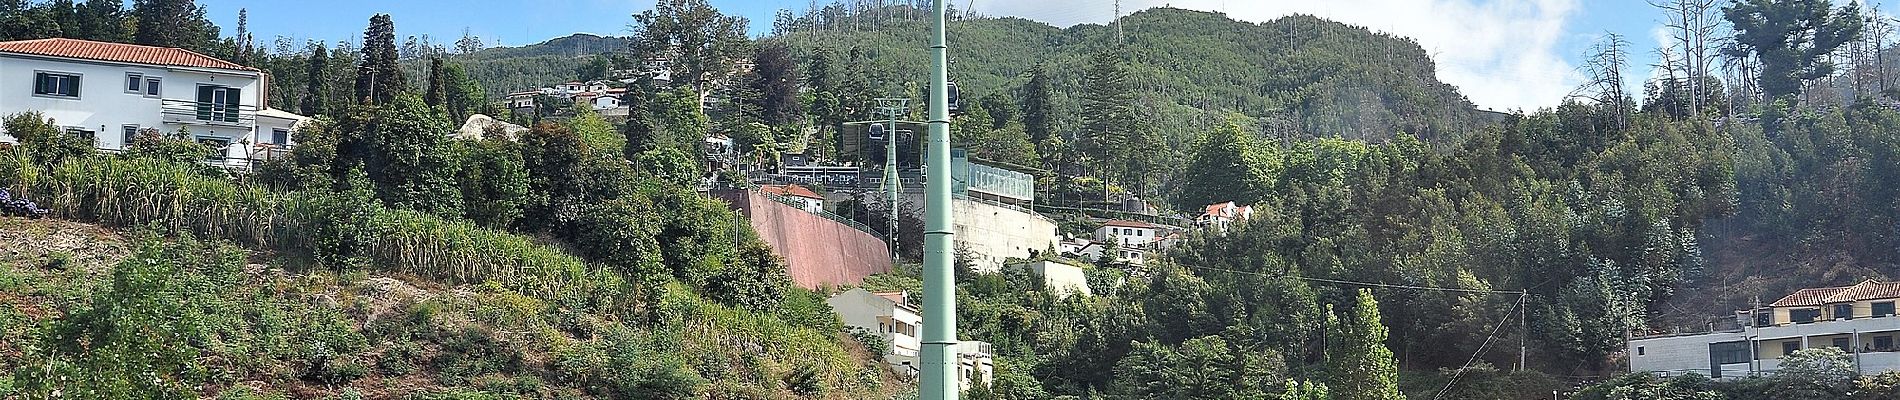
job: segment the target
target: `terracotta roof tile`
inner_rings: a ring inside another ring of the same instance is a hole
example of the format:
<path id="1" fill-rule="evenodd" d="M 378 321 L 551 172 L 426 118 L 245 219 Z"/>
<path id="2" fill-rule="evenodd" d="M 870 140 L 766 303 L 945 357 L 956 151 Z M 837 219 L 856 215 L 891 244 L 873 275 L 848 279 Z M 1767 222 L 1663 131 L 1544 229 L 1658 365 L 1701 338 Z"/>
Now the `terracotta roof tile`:
<path id="1" fill-rule="evenodd" d="M 1158 229 L 1159 227 L 1153 224 L 1138 221 L 1118 220 L 1109 220 L 1103 224 L 1107 226 L 1154 229 Z"/>
<path id="2" fill-rule="evenodd" d="M 760 190 L 769 194 L 801 197 L 822 200 L 825 198 L 806 187 L 794 184 L 786 185 L 760 185 Z"/>
<path id="3" fill-rule="evenodd" d="M 0 53 L 12 53 L 106 61 L 173 66 L 208 68 L 248 71 L 260 70 L 183 49 L 63 38 L 40 39 L 0 42 Z"/>
<path id="4" fill-rule="evenodd" d="M 1770 307 L 1790 307 L 1813 306 L 1834 303 L 1839 303 L 1878 299 L 1900 298 L 1900 282 L 1880 282 L 1868 280 L 1851 286 L 1820 288 L 1811 288 L 1799 290 L 1772 303 Z"/>

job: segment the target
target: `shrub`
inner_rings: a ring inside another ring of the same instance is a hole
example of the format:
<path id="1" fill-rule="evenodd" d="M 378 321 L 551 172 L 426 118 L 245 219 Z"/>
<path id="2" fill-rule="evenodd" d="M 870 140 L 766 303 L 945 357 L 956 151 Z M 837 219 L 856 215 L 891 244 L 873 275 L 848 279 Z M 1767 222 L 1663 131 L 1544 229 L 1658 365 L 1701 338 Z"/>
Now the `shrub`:
<path id="1" fill-rule="evenodd" d="M 36 164 L 42 166 L 56 165 L 67 159 L 89 156 L 95 152 L 97 144 L 94 139 L 66 133 L 51 119 L 36 111 L 30 111 L 6 116 L 0 123 L 4 129 L 0 129 L 17 139 L 27 156 Z"/>

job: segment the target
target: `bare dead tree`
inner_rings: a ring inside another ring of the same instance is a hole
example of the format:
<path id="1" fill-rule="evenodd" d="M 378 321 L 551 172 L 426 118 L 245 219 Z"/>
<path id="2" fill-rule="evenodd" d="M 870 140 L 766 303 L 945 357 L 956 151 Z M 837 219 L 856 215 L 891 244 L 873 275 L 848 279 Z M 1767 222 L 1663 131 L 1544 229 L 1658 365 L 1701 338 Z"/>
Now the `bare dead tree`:
<path id="1" fill-rule="evenodd" d="M 1619 129 L 1626 126 L 1625 114 L 1629 106 L 1629 97 L 1624 91 L 1625 80 L 1623 74 L 1628 58 L 1625 49 L 1630 45 L 1622 36 L 1612 32 L 1607 32 L 1593 47 L 1583 66 L 1584 71 L 1591 79 L 1573 91 L 1568 97 L 1588 99 L 1600 105 L 1608 105 L 1614 109 Z"/>
<path id="2" fill-rule="evenodd" d="M 1709 90 L 1705 85 L 1715 54 L 1710 49 L 1717 39 L 1716 33 L 1722 19 L 1715 0 L 1649 0 L 1649 4 L 1665 11 L 1667 18 L 1665 25 L 1670 31 L 1678 49 L 1677 60 L 1666 63 L 1673 65 L 1686 81 L 1683 85 L 1687 92 L 1690 115 L 1700 115 L 1701 100 Z"/>

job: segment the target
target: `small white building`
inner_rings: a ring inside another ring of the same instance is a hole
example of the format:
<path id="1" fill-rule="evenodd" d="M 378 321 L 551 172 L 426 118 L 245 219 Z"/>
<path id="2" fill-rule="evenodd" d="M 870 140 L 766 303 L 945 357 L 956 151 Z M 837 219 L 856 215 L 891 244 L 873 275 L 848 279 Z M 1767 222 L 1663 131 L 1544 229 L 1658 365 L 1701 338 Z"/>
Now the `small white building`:
<path id="1" fill-rule="evenodd" d="M 0 116 L 37 110 L 69 133 L 92 140 L 98 148 L 110 151 L 124 150 L 139 131 L 150 129 L 169 133 L 187 128 L 197 140 L 221 151 L 206 162 L 240 168 L 293 146 L 291 135 L 308 117 L 270 108 L 266 101 L 269 76 L 260 70 L 182 49 L 59 38 L 0 42 Z M 14 138 L 0 131 L 0 142 L 14 142 Z"/>
<path id="2" fill-rule="evenodd" d="M 524 109 L 531 110 L 535 107 L 535 97 L 543 93 L 535 91 L 523 91 L 508 94 L 505 98 L 507 108 L 513 110 L 520 110 Z"/>
<path id="3" fill-rule="evenodd" d="M 824 197 L 806 187 L 795 184 L 785 185 L 759 185 L 759 191 L 786 201 L 796 202 L 798 207 L 810 212 L 819 212 L 824 210 Z"/>
<path id="4" fill-rule="evenodd" d="M 588 91 L 588 84 L 578 81 L 569 81 L 555 86 L 556 89 L 569 95 L 577 94 L 579 93 Z"/>
<path id="5" fill-rule="evenodd" d="M 1251 219 L 1255 210 L 1250 206 L 1239 206 L 1234 202 L 1230 201 L 1222 203 L 1212 204 L 1205 207 L 1204 213 L 1196 217 L 1195 222 L 1196 226 L 1213 229 L 1223 232 L 1234 223 Z"/>
<path id="6" fill-rule="evenodd" d="M 873 293 L 860 288 L 855 288 L 830 297 L 827 302 L 837 313 L 844 324 L 849 327 L 861 328 L 883 336 L 890 345 L 888 353 L 883 355 L 887 363 L 899 371 L 914 374 L 919 370 L 921 312 L 909 303 L 908 293 L 902 292 L 887 292 Z"/>
<path id="7" fill-rule="evenodd" d="M 598 111 L 620 108 L 622 104 L 620 97 L 615 95 L 601 95 L 592 99 L 592 108 Z"/>

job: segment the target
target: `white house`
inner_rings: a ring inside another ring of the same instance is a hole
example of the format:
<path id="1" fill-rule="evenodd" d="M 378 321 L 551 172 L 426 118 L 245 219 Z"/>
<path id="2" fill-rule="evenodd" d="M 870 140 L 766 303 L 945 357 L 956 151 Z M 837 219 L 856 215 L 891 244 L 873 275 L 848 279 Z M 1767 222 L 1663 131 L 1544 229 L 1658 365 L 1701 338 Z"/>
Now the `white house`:
<path id="1" fill-rule="evenodd" d="M 602 95 L 592 100 L 592 105 L 595 110 L 607 110 L 619 108 L 621 107 L 621 100 L 619 96 L 611 95 Z"/>
<path id="2" fill-rule="evenodd" d="M 72 134 L 92 139 L 99 148 L 112 151 L 125 149 L 137 131 L 150 128 L 170 133 L 186 127 L 197 140 L 223 151 L 207 162 L 240 167 L 292 146 L 291 134 L 306 117 L 270 108 L 266 101 L 269 78 L 263 71 L 182 49 L 59 38 L 0 42 L 0 116 L 37 110 Z M 0 131 L 0 142 L 14 142 L 14 138 Z"/>
<path id="3" fill-rule="evenodd" d="M 1204 213 L 1196 217 L 1195 224 L 1200 227 L 1216 229 L 1223 232 L 1233 223 L 1250 219 L 1254 211 L 1251 206 L 1239 206 L 1234 202 L 1230 201 L 1222 203 L 1212 204 L 1205 207 Z"/>
<path id="4" fill-rule="evenodd" d="M 855 288 L 830 297 L 827 302 L 837 313 L 846 326 L 864 329 L 883 336 L 890 345 L 889 352 L 883 355 L 887 363 L 902 372 L 914 374 L 921 365 L 918 361 L 920 346 L 919 334 L 922 321 L 920 311 L 909 303 L 908 294 L 904 292 L 887 292 L 873 293 L 860 288 Z"/>
<path id="5" fill-rule="evenodd" d="M 505 96 L 507 108 L 516 110 L 523 109 L 533 109 L 535 105 L 534 100 L 536 96 L 543 93 L 535 91 L 524 91 L 509 94 Z"/>
<path id="6" fill-rule="evenodd" d="M 554 88 L 569 95 L 588 91 L 588 84 L 578 81 L 569 81 L 556 86 Z"/>

